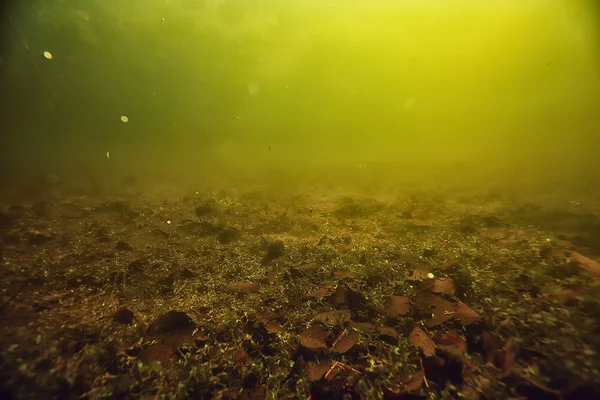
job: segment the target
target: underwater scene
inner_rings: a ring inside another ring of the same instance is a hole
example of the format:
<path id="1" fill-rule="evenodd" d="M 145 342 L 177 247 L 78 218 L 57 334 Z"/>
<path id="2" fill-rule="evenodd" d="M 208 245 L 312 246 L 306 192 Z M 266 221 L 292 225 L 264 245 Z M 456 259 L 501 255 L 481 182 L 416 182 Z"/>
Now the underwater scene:
<path id="1" fill-rule="evenodd" d="M 0 399 L 376 399 L 559 400 L 600 399 L 600 0 L 1 0 L 0 5 Z"/>

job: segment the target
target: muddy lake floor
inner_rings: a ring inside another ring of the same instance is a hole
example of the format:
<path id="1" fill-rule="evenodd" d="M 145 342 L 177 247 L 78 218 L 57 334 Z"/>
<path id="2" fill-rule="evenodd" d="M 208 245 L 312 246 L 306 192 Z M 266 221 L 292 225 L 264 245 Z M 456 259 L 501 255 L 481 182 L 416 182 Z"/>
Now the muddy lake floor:
<path id="1" fill-rule="evenodd" d="M 0 398 L 87 398 L 356 399 L 600 399 L 600 263 L 600 203 L 593 196 L 575 201 L 569 196 L 522 196 L 491 192 L 466 194 L 429 190 L 396 192 L 374 195 L 333 193 L 327 196 L 273 188 L 266 190 L 188 192 L 178 196 L 132 190 L 102 195 L 74 195 L 59 191 L 41 196 L 4 200 L 0 205 Z"/>

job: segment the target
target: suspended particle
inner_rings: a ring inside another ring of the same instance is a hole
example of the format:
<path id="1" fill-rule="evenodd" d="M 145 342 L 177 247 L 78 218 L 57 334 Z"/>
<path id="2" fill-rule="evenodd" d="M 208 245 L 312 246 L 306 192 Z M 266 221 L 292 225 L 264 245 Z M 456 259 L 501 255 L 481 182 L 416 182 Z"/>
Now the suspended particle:
<path id="1" fill-rule="evenodd" d="M 120 118 L 123 123 L 127 123 L 129 120 L 130 119 L 126 116 L 124 115 L 123 114 Z"/>
<path id="2" fill-rule="evenodd" d="M 110 159 L 110 153 L 108 150 L 106 153 L 106 158 L 109 159 Z"/>
<path id="3" fill-rule="evenodd" d="M 46 59 L 51 60 L 53 59 L 53 55 L 48 51 L 44 51 L 43 54 L 43 55 Z"/>
<path id="4" fill-rule="evenodd" d="M 260 87 L 258 83 L 254 82 L 251 82 L 247 84 L 247 90 L 249 94 L 253 96 L 258 95 L 260 91 Z"/>

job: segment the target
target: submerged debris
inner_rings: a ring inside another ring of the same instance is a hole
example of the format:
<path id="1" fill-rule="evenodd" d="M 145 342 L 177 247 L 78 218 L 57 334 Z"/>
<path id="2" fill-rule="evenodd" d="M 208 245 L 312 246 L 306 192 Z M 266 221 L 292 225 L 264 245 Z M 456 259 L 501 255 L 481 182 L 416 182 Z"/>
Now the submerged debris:
<path id="1" fill-rule="evenodd" d="M 117 184 L 125 197 L 29 198 L 24 205 L 0 204 L 0 307 L 6 354 L 0 366 L 0 375 L 21 398 L 83 397 L 304 398 L 320 399 L 343 398 L 504 398 L 516 396 L 571 399 L 594 398 L 593 384 L 600 379 L 595 367 L 600 349 L 597 332 L 600 304 L 598 300 L 597 219 L 594 213 L 546 213 L 542 205 L 514 213 L 519 204 L 509 204 L 510 195 L 491 204 L 456 199 L 452 193 L 407 195 L 393 201 L 355 197 L 314 199 L 308 192 L 300 194 L 219 192 L 177 200 L 132 195 L 131 184 Z M 27 385 L 34 373 L 37 385 Z M 55 186 L 52 193 L 58 197 L 61 187 Z"/>
<path id="2" fill-rule="evenodd" d="M 130 310 L 126 308 L 119 308 L 114 314 L 112 319 L 116 322 L 123 324 L 129 324 L 133 321 L 134 315 L 134 313 Z"/>

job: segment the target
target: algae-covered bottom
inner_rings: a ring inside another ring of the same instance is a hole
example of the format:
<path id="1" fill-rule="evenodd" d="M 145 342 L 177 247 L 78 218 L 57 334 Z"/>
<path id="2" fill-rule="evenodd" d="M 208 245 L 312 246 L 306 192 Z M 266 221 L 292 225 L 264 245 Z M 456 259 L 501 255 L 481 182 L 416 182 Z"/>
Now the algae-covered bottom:
<path id="1" fill-rule="evenodd" d="M 90 398 L 354 399 L 515 398 L 573 399 L 598 398 L 600 377 L 600 263 L 600 218 L 595 201 L 575 203 L 568 199 L 531 196 L 525 200 L 505 193 L 456 194 L 450 191 L 409 191 L 366 196 L 357 194 L 293 192 L 266 189 L 196 193 L 178 197 L 129 192 L 111 196 L 46 196 L 42 199 L 10 201 L 0 205 L 1 266 L 0 273 L 0 387 L 2 398 Z"/>

